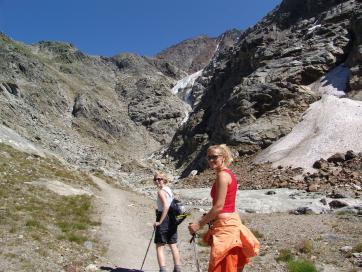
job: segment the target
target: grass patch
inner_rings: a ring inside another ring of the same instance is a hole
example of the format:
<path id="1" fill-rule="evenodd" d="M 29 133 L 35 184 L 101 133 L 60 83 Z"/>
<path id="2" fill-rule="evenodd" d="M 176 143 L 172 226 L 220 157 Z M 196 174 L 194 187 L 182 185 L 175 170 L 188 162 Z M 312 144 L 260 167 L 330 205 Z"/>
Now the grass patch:
<path id="1" fill-rule="evenodd" d="M 81 232 L 86 230 L 92 226 L 98 225 L 101 223 L 92 221 L 90 217 L 91 211 L 91 197 L 87 196 L 72 196 L 70 197 L 64 197 L 59 201 L 55 203 L 53 208 L 56 212 L 55 218 L 56 220 L 56 224 L 60 229 L 62 231 L 65 238 L 72 242 L 81 243 L 88 239 Z"/>
<path id="2" fill-rule="evenodd" d="M 298 249 L 299 252 L 306 254 L 311 254 L 313 249 L 313 246 L 312 241 L 308 240 L 303 240 L 300 244 L 297 249 Z"/>
<path id="3" fill-rule="evenodd" d="M 353 252 L 356 252 L 361 253 L 362 251 L 362 243 L 361 243 L 357 244 L 357 245 L 353 247 Z"/>
<path id="4" fill-rule="evenodd" d="M 281 249 L 279 252 L 279 256 L 274 259 L 278 262 L 288 262 L 293 260 L 294 259 L 294 255 L 293 254 L 290 250 L 286 249 Z"/>
<path id="5" fill-rule="evenodd" d="M 28 220 L 27 220 L 25 225 L 28 227 L 33 228 L 42 228 L 42 227 L 39 221 L 32 219 Z"/>
<path id="6" fill-rule="evenodd" d="M 77 235 L 77 234 L 72 233 L 68 235 L 67 238 L 69 241 L 79 243 L 77 244 L 81 244 L 84 243 L 87 239 L 87 238 L 81 235 Z"/>
<path id="7" fill-rule="evenodd" d="M 13 234 L 17 232 L 17 229 L 15 225 L 11 225 L 10 230 L 9 228 L 9 233 Z"/>
<path id="8" fill-rule="evenodd" d="M 31 235 L 32 239 L 37 241 L 41 241 L 41 236 L 37 233 L 32 233 Z"/>
<path id="9" fill-rule="evenodd" d="M 288 271 L 291 272 L 317 272 L 317 270 L 315 266 L 312 262 L 305 260 L 293 260 L 289 262 L 288 263 Z"/>
<path id="10" fill-rule="evenodd" d="M 264 235 L 257 230 L 255 229 L 251 229 L 252 232 L 257 239 L 261 239 L 264 238 Z"/>
<path id="11" fill-rule="evenodd" d="M 90 237 L 90 228 L 101 223 L 92 220 L 92 196 L 60 196 L 42 187 L 34 186 L 28 183 L 41 179 L 48 180 L 56 180 L 73 186 L 92 187 L 93 183 L 86 173 L 71 170 L 67 168 L 54 158 L 43 158 L 18 151 L 9 146 L 0 143 L 0 155 L 0 227 L 9 238 L 2 246 L 9 248 L 22 245 L 25 241 L 31 245 L 46 249 L 50 256 L 56 256 L 64 253 L 63 249 L 68 249 L 72 252 L 77 252 L 77 256 L 71 255 L 65 262 L 71 262 L 73 257 L 79 259 L 89 259 L 94 257 L 83 252 L 83 243 L 88 240 L 92 241 Z M 26 267 L 30 267 L 25 271 L 33 271 L 33 266 L 41 270 L 38 266 L 38 257 L 35 253 L 29 255 L 29 263 L 24 260 L 19 261 Z M 99 254 L 98 242 L 93 240 L 95 254 Z M 24 239 L 16 239 L 19 234 L 23 235 Z M 5 255 L 0 253 L 0 260 Z"/>

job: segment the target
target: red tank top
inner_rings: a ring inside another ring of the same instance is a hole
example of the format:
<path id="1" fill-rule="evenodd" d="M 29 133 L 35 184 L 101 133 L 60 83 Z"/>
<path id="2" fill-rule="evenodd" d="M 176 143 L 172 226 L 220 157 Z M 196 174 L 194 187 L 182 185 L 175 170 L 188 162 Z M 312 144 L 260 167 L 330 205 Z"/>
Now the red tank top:
<path id="1" fill-rule="evenodd" d="M 223 209 L 222 208 L 221 213 L 230 213 L 235 212 L 235 204 L 237 189 L 237 183 L 236 178 L 232 171 L 228 169 L 224 169 L 223 171 L 228 172 L 231 177 L 232 181 L 231 182 L 228 186 L 228 188 L 227 192 Z M 213 205 L 215 204 L 216 198 L 216 191 L 215 182 L 212 187 L 210 195 L 211 195 Z"/>

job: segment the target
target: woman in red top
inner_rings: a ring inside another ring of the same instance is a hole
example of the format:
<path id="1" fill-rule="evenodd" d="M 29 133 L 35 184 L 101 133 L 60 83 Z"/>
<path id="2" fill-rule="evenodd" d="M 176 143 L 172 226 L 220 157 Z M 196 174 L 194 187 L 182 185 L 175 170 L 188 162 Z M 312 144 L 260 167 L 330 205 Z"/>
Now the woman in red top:
<path id="1" fill-rule="evenodd" d="M 244 255 L 242 249 L 242 243 L 240 239 L 240 229 L 241 221 L 237 212 L 235 212 L 235 202 L 237 190 L 237 182 L 234 174 L 227 168 L 232 161 L 232 156 L 230 150 L 225 144 L 210 146 L 207 151 L 207 158 L 209 166 L 216 174 L 216 179 L 211 190 L 211 194 L 213 206 L 198 222 L 189 224 L 189 233 L 194 234 L 203 226 L 208 223 L 212 222 L 212 226 L 205 238 L 211 246 L 211 250 L 209 262 L 209 272 L 241 272 L 248 259 Z"/>

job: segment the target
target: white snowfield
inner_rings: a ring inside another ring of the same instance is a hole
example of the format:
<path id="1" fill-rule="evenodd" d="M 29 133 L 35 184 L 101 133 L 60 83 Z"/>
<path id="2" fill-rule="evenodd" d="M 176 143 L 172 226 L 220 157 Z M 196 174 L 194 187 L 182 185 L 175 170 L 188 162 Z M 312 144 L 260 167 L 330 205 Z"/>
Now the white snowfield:
<path id="1" fill-rule="evenodd" d="M 362 153 L 362 102 L 344 98 L 339 98 L 330 95 L 326 95 L 320 100 L 310 105 L 310 107 L 305 113 L 302 121 L 294 127 L 290 133 L 263 151 L 256 157 L 255 162 L 259 163 L 266 162 L 272 162 L 274 166 L 280 165 L 284 166 L 301 167 L 311 171 L 313 163 L 321 158 L 325 159 L 338 152 L 344 152 L 351 150 Z"/>

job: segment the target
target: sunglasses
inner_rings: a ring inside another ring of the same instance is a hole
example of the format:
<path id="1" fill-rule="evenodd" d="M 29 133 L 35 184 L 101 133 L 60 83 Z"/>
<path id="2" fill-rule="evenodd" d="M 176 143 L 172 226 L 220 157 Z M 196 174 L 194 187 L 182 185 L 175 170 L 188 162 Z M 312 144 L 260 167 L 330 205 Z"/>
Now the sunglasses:
<path id="1" fill-rule="evenodd" d="M 223 155 L 220 155 L 222 154 L 218 155 L 210 155 L 206 157 L 208 161 L 212 161 L 217 160 L 218 157 Z"/>
<path id="2" fill-rule="evenodd" d="M 155 178 L 154 181 L 161 181 L 165 179 L 162 178 Z"/>

